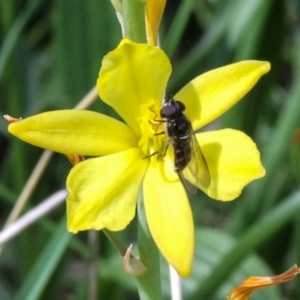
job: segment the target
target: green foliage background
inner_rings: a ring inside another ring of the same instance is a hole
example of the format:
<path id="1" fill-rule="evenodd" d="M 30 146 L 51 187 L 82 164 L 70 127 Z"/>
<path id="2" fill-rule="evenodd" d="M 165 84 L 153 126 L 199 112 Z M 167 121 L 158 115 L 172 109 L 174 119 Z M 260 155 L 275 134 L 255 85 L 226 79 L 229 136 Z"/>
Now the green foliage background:
<path id="1" fill-rule="evenodd" d="M 236 201 L 227 203 L 213 201 L 200 193 L 191 200 L 197 226 L 195 263 L 193 274 L 183 282 L 184 299 L 224 299 L 232 288 L 251 275 L 269 275 L 281 273 L 300 261 L 300 158 L 299 154 L 300 92 L 300 3 L 296 0 L 216 0 L 212 1 L 196 0 L 168 1 L 161 29 L 161 46 L 171 58 L 174 71 L 168 89 L 169 94 L 173 94 L 193 77 L 213 68 L 244 59 L 269 60 L 273 68 L 239 104 L 207 128 L 211 129 L 228 127 L 243 130 L 254 139 L 261 151 L 262 159 L 267 171 L 266 177 L 251 184 Z M 47 110 L 72 108 L 95 84 L 103 55 L 115 48 L 121 37 L 120 27 L 109 0 L 26 0 L 0 0 L 0 113 L 22 118 Z M 65 218 L 65 207 L 62 206 L 7 243 L 0 257 L 0 300 L 17 299 L 88 299 L 88 290 L 87 262 L 89 255 L 86 232 L 73 236 L 66 231 Z M 0 118 L 0 223 L 3 225 L 43 150 L 23 143 L 8 134 L 6 122 Z M 99 285 L 101 299 L 138 299 L 135 279 L 122 274 L 122 259 L 101 232 L 100 236 Z M 64 188 L 70 165 L 64 157 L 56 154 L 47 168 L 27 207 L 27 211 L 58 189 Z M 299 277 L 289 284 L 256 292 L 251 299 L 300 299 L 300 281 Z M 136 240 L 136 225 L 134 220 L 129 228 L 117 235 L 127 245 Z M 163 289 L 166 299 L 170 298 L 166 263 L 162 258 Z M 99 100 L 89 108 L 110 115 L 116 114 Z"/>

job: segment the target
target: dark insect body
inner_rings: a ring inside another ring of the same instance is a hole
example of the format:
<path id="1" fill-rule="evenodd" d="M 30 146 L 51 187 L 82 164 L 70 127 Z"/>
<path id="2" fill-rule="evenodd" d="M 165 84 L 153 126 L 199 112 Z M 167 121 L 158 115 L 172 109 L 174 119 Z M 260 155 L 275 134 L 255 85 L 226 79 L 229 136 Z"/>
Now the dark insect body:
<path id="1" fill-rule="evenodd" d="M 210 176 L 207 164 L 194 134 L 191 123 L 184 114 L 185 107 L 183 103 L 174 99 L 165 99 L 160 112 L 161 117 L 165 123 L 165 132 L 169 139 L 167 147 L 170 143 L 173 146 L 175 171 L 178 173 L 180 179 L 188 191 L 192 193 L 196 192 L 197 188 L 195 187 L 196 183 L 201 183 L 199 184 L 206 188 L 210 185 Z"/>
<path id="2" fill-rule="evenodd" d="M 185 116 L 183 113 L 185 107 L 183 103 L 173 99 L 165 101 L 163 106 L 160 112 L 162 118 L 165 119 L 165 131 L 168 136 L 173 147 L 174 152 L 175 156 L 175 171 L 182 171 L 187 165 L 191 159 L 191 146 L 190 142 L 191 138 L 191 134 L 193 133 L 191 124 L 189 120 Z"/>

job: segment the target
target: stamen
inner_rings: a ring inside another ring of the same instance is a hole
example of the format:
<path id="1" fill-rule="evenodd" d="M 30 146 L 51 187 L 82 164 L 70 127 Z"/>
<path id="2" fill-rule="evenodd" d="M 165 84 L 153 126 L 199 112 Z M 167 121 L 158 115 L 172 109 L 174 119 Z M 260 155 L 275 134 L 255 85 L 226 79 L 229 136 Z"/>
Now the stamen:
<path id="1" fill-rule="evenodd" d="M 140 125 L 141 133 L 141 138 L 139 142 L 139 145 L 144 153 L 146 157 L 152 157 L 151 154 L 155 152 L 160 153 L 164 148 L 166 140 L 166 136 L 163 134 L 157 135 L 157 132 L 164 132 L 164 126 L 163 122 L 159 118 L 160 112 L 160 108 L 154 101 L 150 101 L 147 103 L 145 103 L 140 106 L 140 113 L 138 119 Z"/>

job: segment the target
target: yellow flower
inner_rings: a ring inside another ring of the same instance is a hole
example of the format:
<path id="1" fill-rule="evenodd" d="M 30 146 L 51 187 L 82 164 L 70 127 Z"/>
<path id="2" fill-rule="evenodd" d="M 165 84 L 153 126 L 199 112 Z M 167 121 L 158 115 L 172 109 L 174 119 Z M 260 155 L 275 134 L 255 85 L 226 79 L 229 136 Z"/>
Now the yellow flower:
<path id="1" fill-rule="evenodd" d="M 71 170 L 67 180 L 67 187 L 69 194 L 67 201 L 68 229 L 74 233 L 81 230 L 106 228 L 112 231 L 123 230 L 135 215 L 137 197 L 140 190 L 143 194 L 146 214 L 151 233 L 158 247 L 169 263 L 183 276 L 188 276 L 191 270 L 194 247 L 194 230 L 191 210 L 185 190 L 174 170 L 173 158 L 171 149 L 164 155 L 150 155 L 156 151 L 163 153 L 167 139 L 165 134 L 156 135 L 163 130 L 163 122 L 157 122 L 160 118 L 160 110 L 171 68 L 170 62 L 162 50 L 148 44 L 137 44 L 125 39 L 118 47 L 104 58 L 97 83 L 99 94 L 103 101 L 113 107 L 125 123 L 95 112 L 66 110 L 43 113 L 9 125 L 9 131 L 26 142 L 61 153 L 91 156 L 98 156 L 79 163 Z M 209 187 L 198 186 L 212 198 L 225 201 L 235 199 L 249 182 L 264 175 L 265 171 L 261 164 L 258 151 L 252 140 L 240 131 L 229 129 L 196 134 L 208 166 L 211 178 Z M 194 79 L 175 95 L 174 99 L 182 101 L 186 107 L 186 115 L 192 123 L 193 129 L 197 130 L 217 118 L 243 97 L 270 68 L 269 62 L 244 61 L 213 70 Z"/>

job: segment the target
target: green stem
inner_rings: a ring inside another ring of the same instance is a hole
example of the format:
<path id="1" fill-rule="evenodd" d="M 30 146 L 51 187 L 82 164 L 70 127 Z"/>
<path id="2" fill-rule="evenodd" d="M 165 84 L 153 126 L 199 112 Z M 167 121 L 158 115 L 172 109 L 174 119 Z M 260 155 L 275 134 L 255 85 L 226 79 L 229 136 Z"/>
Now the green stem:
<path id="1" fill-rule="evenodd" d="M 111 0 L 111 2 L 113 6 L 117 13 L 120 13 L 122 16 L 122 1 L 120 0 Z"/>
<path id="2" fill-rule="evenodd" d="M 139 259 L 146 267 L 147 271 L 144 275 L 137 277 L 140 300 L 158 300 L 162 299 L 161 283 L 160 276 L 160 261 L 159 252 L 155 244 L 149 231 L 146 217 L 143 204 L 143 199 L 139 199 L 138 204 L 138 237 Z M 144 43 L 148 40 L 146 38 L 145 15 L 145 0 L 123 0 L 123 5 L 122 9 L 124 22 L 124 29 L 125 37 L 130 39 L 135 42 Z"/>
<path id="3" fill-rule="evenodd" d="M 148 227 L 142 200 L 141 198 L 138 204 L 138 236 L 139 258 L 142 263 L 147 267 L 147 271 L 144 275 L 137 277 L 140 300 L 158 300 L 162 299 L 160 275 L 160 268 L 159 253 L 150 233 Z M 124 37 L 129 39 L 135 42 L 146 43 L 145 8 L 146 0 L 122 0 L 122 10 L 124 25 Z"/>
<path id="4" fill-rule="evenodd" d="M 119 240 L 116 236 L 116 234 L 106 229 L 102 229 L 103 232 L 109 240 L 119 253 L 123 256 L 125 255 L 127 249 L 126 248 Z"/>
<path id="5" fill-rule="evenodd" d="M 145 43 L 147 41 L 146 37 L 145 14 L 145 6 L 146 0 L 123 0 L 123 10 L 122 8 L 124 23 L 124 31 L 125 37 L 135 42 L 141 43 Z"/>
<path id="6" fill-rule="evenodd" d="M 146 217 L 144 209 L 143 201 L 142 196 L 138 203 L 138 238 L 139 258 L 142 263 L 147 267 L 147 272 L 143 276 L 137 277 L 140 300 L 161 300 L 162 298 L 161 284 L 160 273 L 160 261 L 159 252 L 155 244 L 149 231 Z"/>

